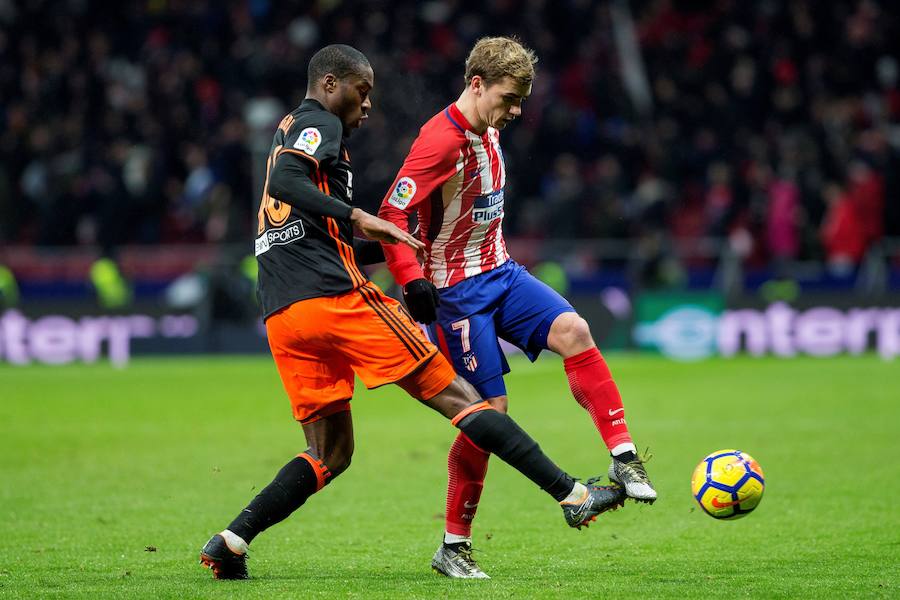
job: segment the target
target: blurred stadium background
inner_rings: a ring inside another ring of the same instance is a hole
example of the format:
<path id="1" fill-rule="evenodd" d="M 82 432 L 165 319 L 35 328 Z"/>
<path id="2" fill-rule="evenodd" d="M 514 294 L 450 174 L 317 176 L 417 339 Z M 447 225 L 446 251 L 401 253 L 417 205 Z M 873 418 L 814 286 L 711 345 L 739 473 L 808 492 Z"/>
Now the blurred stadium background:
<path id="1" fill-rule="evenodd" d="M 262 183 L 260 174 L 276 123 L 304 97 L 308 57 L 325 43 L 350 43 L 368 54 L 377 75 L 372 117 L 352 141 L 359 204 L 374 212 L 423 121 L 458 96 L 467 49 L 483 35 L 516 34 L 539 53 L 538 77 L 523 118 L 503 134 L 509 175 L 505 229 L 512 255 L 566 295 L 591 322 L 602 348 L 643 349 L 685 359 L 721 354 L 829 355 L 875 351 L 887 359 L 900 353 L 900 31 L 895 4 L 884 0 L 787 1 L 687 0 L 299 1 L 69 1 L 0 1 L 0 361 L 56 363 L 105 359 L 120 363 L 139 353 L 266 351 L 254 295 L 253 225 Z M 372 277 L 389 288 L 387 272 L 375 270 Z"/>

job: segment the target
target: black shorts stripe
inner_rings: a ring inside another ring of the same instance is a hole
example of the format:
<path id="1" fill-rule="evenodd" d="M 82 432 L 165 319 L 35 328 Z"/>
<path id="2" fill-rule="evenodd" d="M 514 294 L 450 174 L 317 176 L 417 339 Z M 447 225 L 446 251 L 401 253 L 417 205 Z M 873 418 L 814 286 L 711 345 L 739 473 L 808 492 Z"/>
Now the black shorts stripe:
<path id="1" fill-rule="evenodd" d="M 412 323 L 415 321 L 410 317 L 410 323 L 406 323 L 403 319 L 394 314 L 376 291 L 370 288 L 366 288 L 373 295 L 373 299 L 380 305 L 384 307 L 384 309 L 401 329 L 408 334 L 410 341 L 418 348 L 426 354 L 428 353 L 428 349 L 427 345 L 421 342 L 415 334 L 416 332 L 410 327 L 418 327 Z M 405 311 L 401 304 L 400 309 Z"/>
<path id="2" fill-rule="evenodd" d="M 413 325 L 415 327 L 419 327 L 416 320 L 401 303 L 399 307 L 402 312 L 409 320 Z M 417 339 L 418 342 L 418 338 Z"/>
<path id="3" fill-rule="evenodd" d="M 403 334 L 402 335 L 385 315 L 383 311 L 383 307 L 378 306 L 362 291 L 367 288 L 361 287 L 357 289 L 365 302 L 366 302 L 394 333 L 401 342 L 415 359 L 418 360 L 425 357 L 411 345 Z"/>
<path id="4" fill-rule="evenodd" d="M 411 321 L 415 322 L 415 320 L 405 307 L 401 303 L 400 308 L 400 309 Z"/>
<path id="5" fill-rule="evenodd" d="M 421 358 L 428 355 L 428 348 L 418 340 L 408 327 L 404 327 L 403 321 L 397 317 L 379 296 L 378 292 L 369 287 L 364 285 L 359 288 L 360 292 L 369 304 L 390 327 L 393 332 L 404 341 L 405 344 L 411 347 L 411 351 L 416 358 Z"/>
<path id="6" fill-rule="evenodd" d="M 427 346 L 417 339 L 413 332 L 409 329 L 408 325 L 404 324 L 402 319 L 398 318 L 384 302 L 380 297 L 379 293 L 366 285 L 364 285 L 359 288 L 361 292 L 374 309 L 378 310 L 383 319 L 390 322 L 391 328 L 409 344 L 411 345 L 417 354 L 420 353 L 422 357 L 427 356 L 429 352 Z"/>

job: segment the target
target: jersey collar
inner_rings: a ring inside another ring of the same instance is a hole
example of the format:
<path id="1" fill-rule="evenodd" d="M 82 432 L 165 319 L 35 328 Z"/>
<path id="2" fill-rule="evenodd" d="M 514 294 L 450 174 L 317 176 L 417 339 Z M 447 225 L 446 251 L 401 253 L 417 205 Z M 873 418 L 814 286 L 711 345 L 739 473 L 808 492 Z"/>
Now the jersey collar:
<path id="1" fill-rule="evenodd" d="M 458 108 L 454 102 L 445 109 L 444 114 L 453 124 L 456 127 L 462 132 L 469 131 L 478 135 L 482 135 L 477 133 L 460 110 Z"/>
<path id="2" fill-rule="evenodd" d="M 321 110 L 327 110 L 318 100 L 311 98 L 306 98 L 301 102 L 301 106 L 312 106 L 317 108 Z"/>
<path id="3" fill-rule="evenodd" d="M 330 112 L 322 103 L 315 99 L 311 98 L 305 98 L 301 103 L 300 108 L 307 107 L 311 107 L 315 109 L 323 111 L 331 115 L 335 119 L 339 120 L 337 116 Z M 342 139 L 342 145 L 348 136 L 348 132 L 341 123 Z"/>

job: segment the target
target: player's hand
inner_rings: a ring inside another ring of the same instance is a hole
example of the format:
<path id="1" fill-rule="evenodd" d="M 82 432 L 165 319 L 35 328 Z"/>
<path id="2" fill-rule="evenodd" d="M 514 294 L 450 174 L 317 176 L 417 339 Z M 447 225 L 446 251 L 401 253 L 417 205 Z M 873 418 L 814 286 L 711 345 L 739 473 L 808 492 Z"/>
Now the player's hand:
<path id="1" fill-rule="evenodd" d="M 424 250 L 425 244 L 406 231 L 401 229 L 392 223 L 365 212 L 358 208 L 353 208 L 350 217 L 352 224 L 356 227 L 368 238 L 389 244 L 404 243 L 417 251 Z"/>
<path id="2" fill-rule="evenodd" d="M 410 281 L 404 286 L 403 293 L 404 300 L 409 311 L 415 320 L 425 324 L 429 324 L 436 320 L 436 310 L 440 303 L 440 297 L 435 285 L 423 278 Z"/>

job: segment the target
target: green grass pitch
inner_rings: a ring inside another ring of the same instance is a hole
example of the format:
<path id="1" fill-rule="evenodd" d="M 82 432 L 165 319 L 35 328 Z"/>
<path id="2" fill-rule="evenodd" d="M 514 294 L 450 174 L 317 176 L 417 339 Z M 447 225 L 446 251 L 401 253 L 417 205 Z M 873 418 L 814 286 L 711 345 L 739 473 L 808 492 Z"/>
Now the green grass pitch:
<path id="1" fill-rule="evenodd" d="M 270 357 L 139 359 L 121 371 L 108 366 L 0 367 L 0 597 L 315 598 L 472 598 L 897 597 L 900 550 L 900 366 L 872 356 L 787 360 L 739 358 L 680 365 L 649 356 L 612 355 L 608 358 L 624 395 L 631 430 L 640 446 L 650 445 L 654 457 L 647 467 L 661 495 L 654 507 L 630 503 L 581 532 L 567 528 L 555 503 L 512 469 L 493 458 L 475 529 L 476 556 L 492 581 L 451 581 L 430 573 L 429 561 L 442 533 L 446 453 L 456 431 L 441 418 L 392 387 L 358 392 L 354 406 L 357 447 L 351 468 L 286 521 L 261 535 L 251 547 L 251 582 L 217 582 L 197 564 L 198 550 L 212 533 L 222 528 L 289 458 L 305 448 L 300 427 L 294 423 Z M 517 359 L 508 380 L 512 414 L 567 471 L 584 478 L 606 471 L 608 459 L 588 416 L 570 397 L 559 360 L 549 359 L 530 365 Z M 689 495 L 690 471 L 706 453 L 729 446 L 749 451 L 765 469 L 767 489 L 758 511 L 739 521 L 718 522 L 702 513 Z"/>

